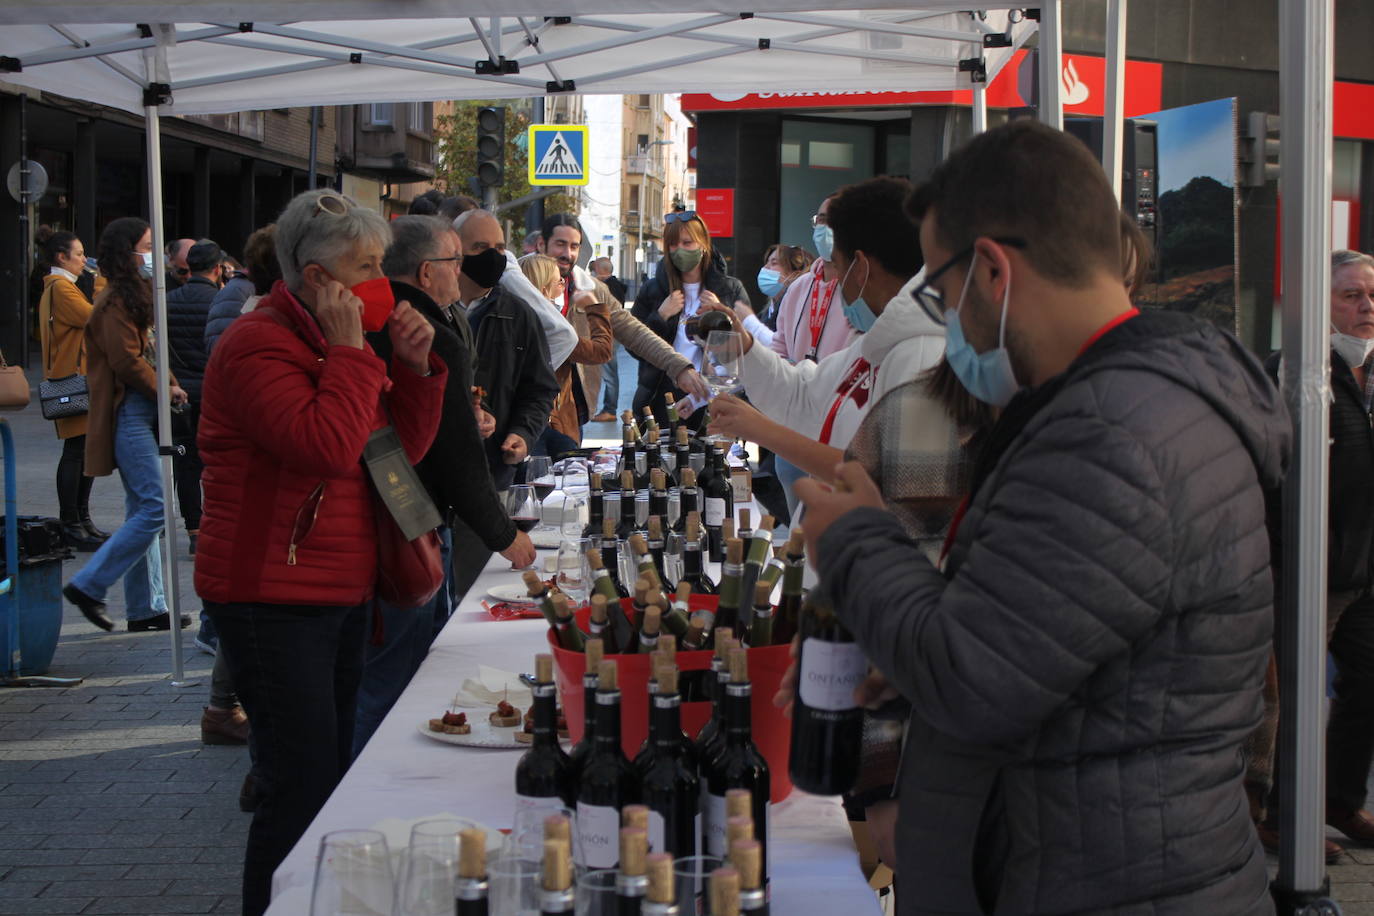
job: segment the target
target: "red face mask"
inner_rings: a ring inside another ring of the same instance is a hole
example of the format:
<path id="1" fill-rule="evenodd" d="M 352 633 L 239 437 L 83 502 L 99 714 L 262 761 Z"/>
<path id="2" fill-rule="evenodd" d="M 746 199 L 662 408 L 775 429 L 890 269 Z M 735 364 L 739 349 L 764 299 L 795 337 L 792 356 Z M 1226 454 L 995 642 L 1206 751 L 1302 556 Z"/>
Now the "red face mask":
<path id="1" fill-rule="evenodd" d="M 361 324 L 365 332 L 379 332 L 385 325 L 395 306 L 394 294 L 389 280 L 385 277 L 379 277 L 353 286 L 349 291 L 362 300 L 364 306 L 361 317 Z"/>

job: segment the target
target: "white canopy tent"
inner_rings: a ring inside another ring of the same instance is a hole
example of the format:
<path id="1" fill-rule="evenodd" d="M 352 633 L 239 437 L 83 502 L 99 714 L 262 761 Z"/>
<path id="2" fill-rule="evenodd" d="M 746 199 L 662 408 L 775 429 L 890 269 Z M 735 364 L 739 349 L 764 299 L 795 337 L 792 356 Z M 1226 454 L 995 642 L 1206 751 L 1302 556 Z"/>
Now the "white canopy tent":
<path id="1" fill-rule="evenodd" d="M 724 11 L 700 0 L 642 0 L 629 12 L 619 0 L 575 0 L 555 7 L 543 0 L 185 0 L 174 6 L 137 0 L 0 1 L 0 80 L 146 114 L 157 318 L 165 326 L 158 117 L 296 106 L 532 96 L 550 92 L 622 93 L 753 90 L 923 90 L 974 89 L 975 128 L 986 127 L 985 86 L 1037 28 L 1016 4 L 995 2 L 971 14 L 962 0 L 922 0 L 916 10 L 893 0 L 830 0 L 818 11 L 813 0 L 762 0 L 747 10 Z M 1298 424 L 1295 499 L 1285 508 L 1287 556 L 1285 643 L 1292 678 L 1283 685 L 1285 719 L 1284 849 L 1278 883 L 1301 906 L 1323 887 L 1322 674 L 1324 659 L 1327 343 L 1333 0 L 1280 0 L 1284 123 L 1283 182 L 1285 391 Z M 1119 190 L 1126 0 L 1107 0 L 1108 84 L 1104 152 L 1112 182 Z M 1060 127 L 1061 0 L 1041 0 L 1040 118 Z M 164 490 L 172 493 L 165 335 L 157 335 Z M 173 608 L 178 608 L 174 509 L 168 499 L 164 566 Z M 175 679 L 182 677 L 181 642 L 173 629 Z"/>

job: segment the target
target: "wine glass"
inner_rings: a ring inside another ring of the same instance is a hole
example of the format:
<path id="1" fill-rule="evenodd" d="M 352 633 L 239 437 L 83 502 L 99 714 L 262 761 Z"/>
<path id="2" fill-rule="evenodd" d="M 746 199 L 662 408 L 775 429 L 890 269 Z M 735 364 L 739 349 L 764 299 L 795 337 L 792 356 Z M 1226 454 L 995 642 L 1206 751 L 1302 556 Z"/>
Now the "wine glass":
<path id="1" fill-rule="evenodd" d="M 587 872 L 578 878 L 576 884 L 575 911 L 576 916 L 616 916 L 619 911 L 616 893 L 616 881 L 618 873 L 616 869 L 599 869 Z"/>
<path id="2" fill-rule="evenodd" d="M 312 894 L 310 916 L 391 916 L 395 883 L 391 866 L 390 852 L 384 834 L 375 830 L 342 830 L 326 834 L 321 838 Z"/>
<path id="3" fill-rule="evenodd" d="M 709 332 L 703 354 L 702 377 L 711 391 L 713 397 L 731 393 L 739 387 L 742 357 L 742 343 L 740 334 L 734 330 L 726 331 L 717 330 Z M 724 444 L 733 441 L 729 436 L 707 436 L 708 441 Z"/>
<path id="4" fill-rule="evenodd" d="M 680 912 L 684 914 L 691 914 L 704 912 L 703 904 L 707 887 L 707 879 L 714 870 L 727 864 L 722 858 L 708 855 L 697 855 L 675 859 L 673 864 L 674 878 Z"/>
<path id="5" fill-rule="evenodd" d="M 488 863 L 489 905 L 494 916 L 538 916 L 540 909 L 539 895 L 542 866 L 540 859 L 522 857 L 518 855 L 501 855 Z"/>
<path id="6" fill-rule="evenodd" d="M 525 482 L 533 487 L 537 499 L 539 503 L 539 524 L 535 527 L 539 530 L 551 530 L 551 526 L 546 525 L 543 521 L 543 507 L 544 501 L 555 489 L 556 482 L 552 471 L 551 460 L 548 456 L 530 456 L 525 463 Z"/>
<path id="7" fill-rule="evenodd" d="M 557 561 L 557 583 L 560 590 L 577 606 L 582 605 L 587 599 L 589 584 L 589 571 L 586 556 L 587 552 L 593 548 L 593 539 L 580 537 L 575 533 L 570 537 L 565 535 L 559 547 Z"/>
<path id="8" fill-rule="evenodd" d="M 533 530 L 540 522 L 540 505 L 532 485 L 512 485 L 506 493 L 506 505 L 507 513 L 518 529 L 527 533 Z"/>

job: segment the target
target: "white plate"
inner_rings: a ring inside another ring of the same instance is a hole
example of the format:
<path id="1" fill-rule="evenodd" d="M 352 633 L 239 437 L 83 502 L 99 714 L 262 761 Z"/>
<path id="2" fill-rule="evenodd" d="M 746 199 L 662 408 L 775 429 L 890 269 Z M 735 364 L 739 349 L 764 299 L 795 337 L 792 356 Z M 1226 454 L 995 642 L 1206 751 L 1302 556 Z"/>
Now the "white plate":
<path id="1" fill-rule="evenodd" d="M 522 583 L 492 586 L 488 591 L 487 596 L 497 601 L 518 604 L 534 605 L 538 603 L 530 598 L 527 587 Z"/>
<path id="2" fill-rule="evenodd" d="M 515 740 L 515 734 L 521 730 L 521 725 L 507 728 L 493 726 L 483 715 L 479 719 L 470 714 L 468 716 L 471 732 L 465 735 L 459 735 L 431 731 L 426 721 L 419 724 L 419 731 L 427 737 L 442 743 L 464 746 L 502 749 L 525 748 L 530 747 Z"/>

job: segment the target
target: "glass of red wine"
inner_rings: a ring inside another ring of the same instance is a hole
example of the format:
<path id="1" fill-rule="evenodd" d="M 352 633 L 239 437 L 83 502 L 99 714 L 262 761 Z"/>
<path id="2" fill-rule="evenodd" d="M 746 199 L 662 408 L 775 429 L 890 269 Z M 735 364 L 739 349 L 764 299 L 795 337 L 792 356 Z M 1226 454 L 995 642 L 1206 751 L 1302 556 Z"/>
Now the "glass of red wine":
<path id="1" fill-rule="evenodd" d="M 514 485 L 507 490 L 506 501 L 507 513 L 518 529 L 527 533 L 533 530 L 541 521 L 541 510 L 539 501 L 536 497 L 534 487 L 530 485 Z"/>
<path id="2" fill-rule="evenodd" d="M 530 456 L 525 463 L 525 483 L 532 486 L 539 504 L 539 515 L 541 520 L 536 527 L 540 530 L 552 530 L 552 526 L 544 525 L 543 520 L 543 504 L 555 489 L 556 482 L 551 463 L 551 459 L 547 456 Z"/>

